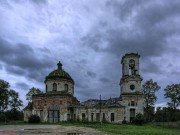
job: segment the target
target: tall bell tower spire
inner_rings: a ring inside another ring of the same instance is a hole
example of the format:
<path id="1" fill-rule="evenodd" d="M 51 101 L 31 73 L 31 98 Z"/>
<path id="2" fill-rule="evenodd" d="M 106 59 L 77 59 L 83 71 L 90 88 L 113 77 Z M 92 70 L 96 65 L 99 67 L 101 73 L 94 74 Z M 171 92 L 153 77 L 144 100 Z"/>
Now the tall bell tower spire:
<path id="1" fill-rule="evenodd" d="M 122 77 L 120 81 L 120 88 L 121 92 L 120 96 L 122 99 L 123 103 L 126 107 L 125 114 L 126 120 L 130 122 L 135 118 L 135 114 L 140 113 L 144 114 L 143 113 L 143 101 L 144 103 L 143 93 L 141 87 L 141 83 L 142 79 L 140 75 L 139 68 L 139 61 L 140 55 L 136 53 L 130 53 L 124 55 L 121 60 L 122 68 Z"/>

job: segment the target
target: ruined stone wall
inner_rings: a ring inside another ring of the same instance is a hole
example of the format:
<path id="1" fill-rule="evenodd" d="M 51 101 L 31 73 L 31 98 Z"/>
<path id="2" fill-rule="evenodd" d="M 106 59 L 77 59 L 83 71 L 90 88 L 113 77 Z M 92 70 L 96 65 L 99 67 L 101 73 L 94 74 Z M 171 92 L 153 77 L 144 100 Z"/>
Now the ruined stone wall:
<path id="1" fill-rule="evenodd" d="M 82 120 L 83 119 L 82 116 L 83 112 L 85 114 L 85 118 L 89 121 L 101 121 L 99 120 L 100 118 L 101 117 L 102 122 L 103 120 L 103 114 L 105 117 L 105 121 L 117 123 L 121 123 L 123 121 L 124 117 L 124 108 L 119 107 L 117 108 L 113 107 L 115 108 L 102 108 L 101 111 L 101 116 L 99 116 L 99 118 L 97 118 L 98 114 L 97 116 L 98 113 L 100 115 L 100 109 L 98 108 L 78 108 L 74 109 L 74 113 L 76 114 L 76 117 L 78 117 Z M 111 119 L 111 113 L 114 113 L 114 119 L 112 122 Z"/>
<path id="2" fill-rule="evenodd" d="M 42 122 L 46 122 L 48 121 L 47 117 L 48 119 L 48 110 L 58 110 L 59 112 L 59 121 L 65 121 L 67 120 L 68 108 L 69 105 L 78 105 L 79 103 L 80 102 L 73 97 L 63 96 L 54 95 L 56 96 L 48 95 L 50 96 L 42 97 L 37 97 L 33 98 L 33 109 L 32 114 L 36 114 L 40 116 Z"/>

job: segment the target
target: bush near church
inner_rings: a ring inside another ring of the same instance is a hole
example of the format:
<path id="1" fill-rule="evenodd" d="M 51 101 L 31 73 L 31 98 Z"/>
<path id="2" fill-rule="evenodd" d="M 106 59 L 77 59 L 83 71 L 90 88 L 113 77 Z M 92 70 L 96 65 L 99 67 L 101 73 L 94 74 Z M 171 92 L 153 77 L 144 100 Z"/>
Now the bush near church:
<path id="1" fill-rule="evenodd" d="M 133 123 L 137 125 L 142 125 L 144 122 L 144 118 L 143 114 L 139 113 L 138 113 L 132 122 Z"/>
<path id="2" fill-rule="evenodd" d="M 37 115 L 31 115 L 28 120 L 29 123 L 40 123 L 40 117 Z"/>

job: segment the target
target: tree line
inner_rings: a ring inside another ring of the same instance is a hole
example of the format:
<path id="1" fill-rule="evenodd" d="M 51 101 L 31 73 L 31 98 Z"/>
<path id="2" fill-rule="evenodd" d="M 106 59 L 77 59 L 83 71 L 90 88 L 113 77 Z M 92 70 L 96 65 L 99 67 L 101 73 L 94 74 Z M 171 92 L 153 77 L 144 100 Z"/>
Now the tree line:
<path id="1" fill-rule="evenodd" d="M 5 80 L 0 79 L 0 122 L 4 122 L 15 121 L 20 120 L 18 121 L 23 121 L 23 110 L 21 110 L 21 107 L 23 107 L 23 101 L 19 99 L 19 93 L 12 89 L 10 89 L 10 85 L 9 82 L 3 81 Z M 30 103 L 32 102 L 32 95 L 34 95 L 42 93 L 42 91 L 40 89 L 32 87 L 33 88 L 29 89 L 26 95 L 26 101 L 27 99 L 29 104 Z"/>
<path id="2" fill-rule="evenodd" d="M 9 83 L 5 81 L 0 79 L 0 121 L 3 122 L 1 121 L 5 122 L 15 120 L 22 120 L 23 116 L 22 118 L 23 114 L 22 112 L 19 108 L 23 106 L 23 104 L 22 100 L 19 99 L 19 93 L 12 89 L 10 89 L 10 87 Z"/>
<path id="3" fill-rule="evenodd" d="M 176 121 L 180 120 L 180 109 L 177 108 L 180 106 L 180 84 L 175 84 L 167 85 L 165 89 L 164 90 L 165 92 L 164 97 L 170 100 L 171 101 L 167 102 L 167 107 L 157 107 L 156 112 L 155 109 L 155 105 L 154 107 L 156 100 L 157 102 L 157 97 L 155 94 L 161 87 L 155 82 L 151 79 L 147 81 L 142 85 L 142 89 L 144 94 L 144 115 L 145 119 L 147 122 L 154 121 L 160 122 L 165 121 Z"/>

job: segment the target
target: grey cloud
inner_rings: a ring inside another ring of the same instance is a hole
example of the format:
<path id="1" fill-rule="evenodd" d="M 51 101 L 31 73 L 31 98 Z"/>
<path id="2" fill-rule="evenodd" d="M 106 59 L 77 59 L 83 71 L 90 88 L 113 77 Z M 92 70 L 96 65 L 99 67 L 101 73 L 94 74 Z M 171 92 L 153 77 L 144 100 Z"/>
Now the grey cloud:
<path id="1" fill-rule="evenodd" d="M 159 63 L 155 63 L 152 61 L 148 59 L 147 58 L 144 62 L 144 66 L 141 68 L 142 74 L 147 74 L 148 73 L 155 74 L 159 74 L 163 73 L 163 70 L 162 72 L 163 68 L 160 64 L 159 66 Z"/>
<path id="2" fill-rule="evenodd" d="M 171 18 L 172 20 L 172 17 L 179 16 L 180 8 L 180 1 L 175 1 L 167 0 L 166 2 L 162 1 L 156 3 L 152 2 L 152 1 L 147 4 L 146 8 L 139 9 L 138 14 L 136 19 L 137 23 L 136 24 L 141 26 L 139 27 L 147 28 L 147 30 L 150 26 L 150 28 L 156 25 L 157 24 L 166 22 L 168 18 Z"/>
<path id="3" fill-rule="evenodd" d="M 76 78 L 75 82 L 76 81 L 75 83 L 75 87 L 78 89 L 86 89 L 90 87 L 82 81 L 84 80 L 77 80 Z"/>
<path id="4" fill-rule="evenodd" d="M 26 75 L 26 72 L 22 69 L 16 66 L 11 66 L 10 64 L 6 64 L 5 67 L 6 71 L 9 71 L 7 72 L 13 74 L 18 75 Z"/>
<path id="5" fill-rule="evenodd" d="M 47 2 L 47 0 L 29 0 L 32 1 L 33 3 L 40 4 L 46 4 Z"/>
<path id="6" fill-rule="evenodd" d="M 110 82 L 109 81 L 109 79 L 105 78 L 100 78 L 99 80 L 104 83 Z"/>
<path id="7" fill-rule="evenodd" d="M 147 1 L 139 0 L 125 0 L 124 2 L 120 1 L 113 1 L 109 0 L 111 1 L 107 1 L 106 5 L 109 10 L 110 8 L 110 11 L 114 14 L 116 14 L 121 20 L 125 20 L 126 19 L 130 16 L 131 16 L 132 12 L 140 6 L 141 4 L 146 3 L 147 3 Z"/>
<path id="8" fill-rule="evenodd" d="M 87 71 L 87 75 L 92 78 L 95 78 L 96 77 L 96 73 L 89 71 Z"/>

